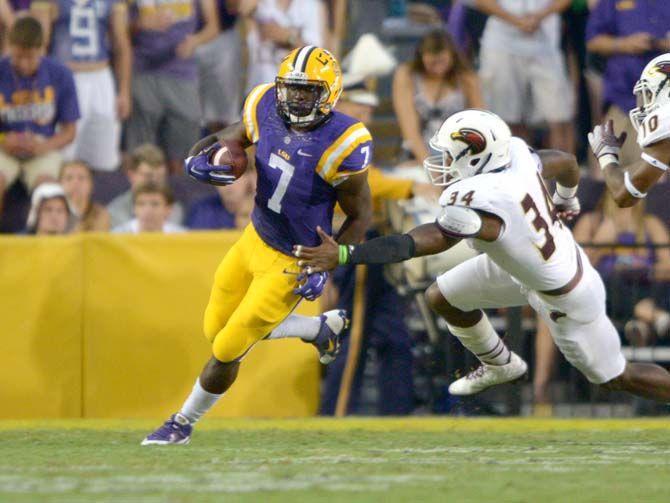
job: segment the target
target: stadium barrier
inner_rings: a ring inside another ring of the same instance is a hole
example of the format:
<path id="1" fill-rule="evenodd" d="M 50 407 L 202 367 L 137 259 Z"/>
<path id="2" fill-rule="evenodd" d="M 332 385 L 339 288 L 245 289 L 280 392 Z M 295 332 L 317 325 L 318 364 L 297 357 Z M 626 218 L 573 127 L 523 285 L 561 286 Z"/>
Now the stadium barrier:
<path id="1" fill-rule="evenodd" d="M 167 416 L 181 405 L 210 353 L 209 344 L 202 334 L 202 317 L 216 266 L 240 234 L 234 231 L 212 233 L 123 235 L 93 234 L 46 238 L 9 236 L 0 238 L 0 335 L 3 349 L 0 365 L 0 418 L 150 418 Z M 318 408 L 320 367 L 314 348 L 296 340 L 260 342 L 244 361 L 238 381 L 212 412 L 213 417 L 298 417 L 314 415 Z M 304 301 L 296 312 L 313 315 L 319 306 Z"/>

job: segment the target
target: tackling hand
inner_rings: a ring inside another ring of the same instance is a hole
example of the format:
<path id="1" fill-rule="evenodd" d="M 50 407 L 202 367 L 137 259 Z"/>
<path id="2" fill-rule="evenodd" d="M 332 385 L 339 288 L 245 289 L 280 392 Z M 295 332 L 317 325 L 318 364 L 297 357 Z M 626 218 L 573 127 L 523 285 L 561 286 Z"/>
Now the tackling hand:
<path id="1" fill-rule="evenodd" d="M 297 279 L 299 286 L 293 290 L 293 294 L 299 295 L 309 301 L 315 300 L 321 296 L 327 281 L 329 274 L 327 272 L 308 273 L 304 272 L 297 276 Z"/>
<path id="2" fill-rule="evenodd" d="M 321 245 L 314 247 L 308 247 L 301 245 L 294 246 L 293 252 L 296 257 L 302 259 L 298 261 L 298 266 L 302 268 L 309 274 L 331 270 L 336 268 L 339 263 L 339 245 L 332 237 L 325 233 L 321 227 L 317 225 L 317 232 L 321 239 Z"/>
<path id="3" fill-rule="evenodd" d="M 184 169 L 186 174 L 199 181 L 213 185 L 224 186 L 232 184 L 236 179 L 233 173 L 231 166 L 221 165 L 214 165 L 210 163 L 210 155 L 212 151 L 220 148 L 220 144 L 216 142 L 196 154 L 185 159 L 184 164 Z"/>
<path id="4" fill-rule="evenodd" d="M 552 198 L 552 200 L 557 211 L 558 218 L 568 221 L 574 220 L 573 219 L 580 214 L 581 208 L 579 200 L 576 196 L 565 198 L 556 192 L 555 192 Z"/>
<path id="5" fill-rule="evenodd" d="M 618 163 L 620 156 L 620 151 L 626 139 L 627 134 L 624 130 L 619 137 L 615 133 L 612 120 L 608 120 L 604 125 L 597 125 L 592 132 L 588 134 L 588 140 L 592 150 L 599 162 L 602 168 L 613 162 Z"/>

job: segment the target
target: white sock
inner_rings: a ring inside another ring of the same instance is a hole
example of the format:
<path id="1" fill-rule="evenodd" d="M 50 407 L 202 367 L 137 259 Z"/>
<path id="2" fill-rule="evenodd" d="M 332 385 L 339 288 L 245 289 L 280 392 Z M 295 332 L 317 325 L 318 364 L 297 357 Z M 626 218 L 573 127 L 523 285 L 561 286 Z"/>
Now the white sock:
<path id="1" fill-rule="evenodd" d="M 509 362 L 511 357 L 511 353 L 502 340 L 494 330 L 487 316 L 484 314 L 481 320 L 475 325 L 471 327 L 458 327 L 448 324 L 448 327 L 452 334 L 458 338 L 462 344 L 476 356 L 482 363 L 492 365 L 503 365 Z"/>
<path id="2" fill-rule="evenodd" d="M 191 393 L 184 403 L 180 411 L 180 414 L 187 418 L 191 424 L 195 423 L 224 395 L 210 393 L 203 389 L 199 382 L 199 378 L 197 378 Z"/>
<path id="3" fill-rule="evenodd" d="M 276 339 L 293 337 L 300 338 L 307 341 L 313 341 L 316 337 L 321 326 L 321 320 L 320 316 L 312 317 L 297 315 L 289 315 L 284 321 L 271 332 L 267 339 Z"/>

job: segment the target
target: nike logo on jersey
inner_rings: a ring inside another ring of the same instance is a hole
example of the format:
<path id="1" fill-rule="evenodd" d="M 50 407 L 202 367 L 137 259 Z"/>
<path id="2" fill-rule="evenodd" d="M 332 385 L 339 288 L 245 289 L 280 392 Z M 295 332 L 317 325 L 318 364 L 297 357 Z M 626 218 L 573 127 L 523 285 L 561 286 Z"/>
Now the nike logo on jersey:
<path id="1" fill-rule="evenodd" d="M 313 157 L 313 155 L 306 152 L 301 149 L 298 149 L 297 154 L 302 156 L 309 157 Z"/>

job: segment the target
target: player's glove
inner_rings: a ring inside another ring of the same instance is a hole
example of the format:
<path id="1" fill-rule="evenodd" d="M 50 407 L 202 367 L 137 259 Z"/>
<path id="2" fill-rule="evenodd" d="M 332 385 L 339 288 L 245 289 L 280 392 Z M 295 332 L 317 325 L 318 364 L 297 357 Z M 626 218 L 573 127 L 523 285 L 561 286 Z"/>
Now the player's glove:
<path id="1" fill-rule="evenodd" d="M 185 159 L 184 164 L 184 169 L 186 174 L 199 181 L 213 185 L 224 186 L 232 184 L 236 179 L 233 174 L 232 167 L 223 165 L 214 165 L 210 163 L 211 153 L 221 147 L 217 141 L 198 153 Z"/>
<path id="2" fill-rule="evenodd" d="M 322 293 L 326 284 L 329 275 L 328 272 L 319 272 L 310 274 L 304 273 L 298 275 L 297 279 L 299 286 L 293 290 L 294 294 L 299 295 L 307 300 L 312 301 L 318 298 Z"/>
<path id="3" fill-rule="evenodd" d="M 627 134 L 624 130 L 619 137 L 615 134 L 612 120 L 608 120 L 604 125 L 597 125 L 592 132 L 588 134 L 588 140 L 592 150 L 599 162 L 601 169 L 611 163 L 619 164 L 620 155 L 620 151 L 626 139 Z"/>
<path id="4" fill-rule="evenodd" d="M 557 211 L 559 217 L 565 220 L 570 221 L 580 214 L 581 208 L 579 200 L 576 196 L 568 197 L 567 198 L 562 196 L 557 192 L 555 192 L 552 198 L 552 200 Z"/>

